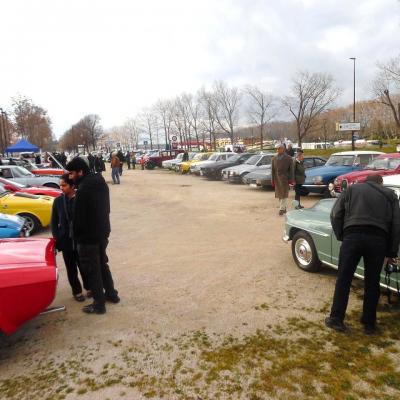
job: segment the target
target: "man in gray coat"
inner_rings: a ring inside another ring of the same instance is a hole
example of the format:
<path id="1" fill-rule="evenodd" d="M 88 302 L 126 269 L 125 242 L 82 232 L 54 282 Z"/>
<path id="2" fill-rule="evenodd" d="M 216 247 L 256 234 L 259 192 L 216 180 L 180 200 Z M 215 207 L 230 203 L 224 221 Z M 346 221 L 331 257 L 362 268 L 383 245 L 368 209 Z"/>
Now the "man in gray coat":
<path id="1" fill-rule="evenodd" d="M 285 215 L 287 207 L 287 202 L 289 190 L 289 184 L 293 184 L 294 179 L 293 166 L 293 158 L 286 154 L 285 147 L 282 143 L 277 146 L 277 155 L 272 159 L 271 170 L 271 177 L 272 183 L 275 189 L 275 197 L 278 198 L 280 203 L 279 208 L 279 215 Z"/>

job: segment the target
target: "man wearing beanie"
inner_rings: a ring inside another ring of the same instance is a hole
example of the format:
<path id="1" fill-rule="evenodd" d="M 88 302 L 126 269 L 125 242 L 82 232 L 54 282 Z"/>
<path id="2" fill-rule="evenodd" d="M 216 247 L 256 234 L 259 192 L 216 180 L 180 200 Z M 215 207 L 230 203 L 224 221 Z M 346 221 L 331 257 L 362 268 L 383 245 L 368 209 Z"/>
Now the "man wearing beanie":
<path id="1" fill-rule="evenodd" d="M 74 242 L 76 242 L 80 265 L 88 278 L 90 289 L 93 295 L 93 303 L 84 307 L 83 311 L 90 314 L 102 314 L 106 312 L 105 304 L 106 300 L 117 304 L 120 300 L 117 290 L 115 290 L 112 275 L 108 265 L 108 258 L 106 252 L 110 230 L 110 222 L 109 218 L 110 208 L 109 189 L 103 177 L 99 174 L 90 173 L 89 166 L 82 158 L 76 157 L 65 166 L 77 187 L 74 210 L 73 227 Z"/>

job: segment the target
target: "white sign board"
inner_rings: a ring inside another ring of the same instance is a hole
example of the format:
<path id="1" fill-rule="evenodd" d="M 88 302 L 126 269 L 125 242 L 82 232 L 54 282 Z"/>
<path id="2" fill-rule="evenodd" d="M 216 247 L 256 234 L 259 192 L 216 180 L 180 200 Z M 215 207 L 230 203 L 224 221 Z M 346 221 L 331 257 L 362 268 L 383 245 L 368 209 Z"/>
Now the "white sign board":
<path id="1" fill-rule="evenodd" d="M 361 124 L 357 122 L 353 122 L 351 123 L 336 123 L 336 130 L 339 131 L 358 131 L 361 129 L 360 125 Z"/>

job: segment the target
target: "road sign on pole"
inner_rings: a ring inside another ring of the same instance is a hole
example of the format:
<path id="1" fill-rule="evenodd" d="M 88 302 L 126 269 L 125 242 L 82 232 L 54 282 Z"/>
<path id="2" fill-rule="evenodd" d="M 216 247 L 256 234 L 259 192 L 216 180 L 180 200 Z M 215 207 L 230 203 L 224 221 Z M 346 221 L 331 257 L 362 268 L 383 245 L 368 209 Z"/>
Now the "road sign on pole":
<path id="1" fill-rule="evenodd" d="M 361 130 L 361 128 L 360 123 L 356 122 L 351 122 L 353 123 L 336 123 L 336 131 L 357 131 Z"/>

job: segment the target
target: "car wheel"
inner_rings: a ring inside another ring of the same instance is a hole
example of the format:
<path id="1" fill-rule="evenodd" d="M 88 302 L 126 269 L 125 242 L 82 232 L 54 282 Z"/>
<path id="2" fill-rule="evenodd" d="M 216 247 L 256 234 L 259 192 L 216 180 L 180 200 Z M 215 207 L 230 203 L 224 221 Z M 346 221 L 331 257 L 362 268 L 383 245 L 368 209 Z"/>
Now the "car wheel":
<path id="1" fill-rule="evenodd" d="M 51 182 L 43 184 L 43 186 L 54 188 L 60 189 L 58 188 L 60 188 L 58 184 Z"/>
<path id="2" fill-rule="evenodd" d="M 316 249 L 313 241 L 310 235 L 303 231 L 298 231 L 294 236 L 292 240 L 292 254 L 295 261 L 298 267 L 308 272 L 317 272 L 321 267 L 321 263 L 318 257 Z"/>
<path id="3" fill-rule="evenodd" d="M 301 187 L 300 191 L 300 195 L 303 196 L 308 196 L 309 194 L 309 193 L 308 189 L 307 189 L 303 187 Z"/>
<path id="4" fill-rule="evenodd" d="M 146 162 L 145 164 L 145 168 L 151 170 L 153 170 L 154 169 L 156 165 L 152 162 Z"/>
<path id="5" fill-rule="evenodd" d="M 328 188 L 327 188 L 323 191 L 322 195 L 323 199 L 328 199 L 332 197 L 330 192 Z"/>
<path id="6" fill-rule="evenodd" d="M 27 213 L 26 213 L 17 214 L 25 219 L 25 225 L 27 229 L 27 232 L 31 235 L 41 228 L 41 224 L 39 220 L 34 215 Z"/>

